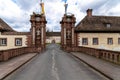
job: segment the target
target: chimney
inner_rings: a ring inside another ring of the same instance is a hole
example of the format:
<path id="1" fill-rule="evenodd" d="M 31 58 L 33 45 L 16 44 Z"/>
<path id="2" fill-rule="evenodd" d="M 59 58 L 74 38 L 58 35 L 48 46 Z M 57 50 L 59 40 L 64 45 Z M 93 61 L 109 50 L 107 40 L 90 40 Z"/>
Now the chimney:
<path id="1" fill-rule="evenodd" d="M 85 12 L 87 12 L 87 16 L 90 17 L 92 17 L 92 9 L 89 9 Z"/>

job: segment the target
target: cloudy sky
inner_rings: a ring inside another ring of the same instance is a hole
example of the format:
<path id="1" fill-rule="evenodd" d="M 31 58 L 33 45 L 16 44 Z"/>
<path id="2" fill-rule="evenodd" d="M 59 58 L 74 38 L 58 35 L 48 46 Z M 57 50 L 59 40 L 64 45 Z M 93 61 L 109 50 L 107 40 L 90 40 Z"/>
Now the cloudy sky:
<path id="1" fill-rule="evenodd" d="M 41 9 L 39 5 L 40 1 L 41 0 L 0 0 L 0 18 L 1 18 L 11 26 L 14 30 L 21 31 L 29 31 L 31 25 L 29 21 L 30 20 L 30 16 L 33 12 L 40 13 Z M 86 16 L 86 11 L 88 8 L 93 9 L 93 15 L 97 15 L 114 16 L 120 16 L 120 0 L 66 0 L 68 4 L 68 8 L 67 12 L 75 14 L 76 19 L 77 23 L 76 24 L 83 18 Z M 46 18 L 48 23 L 47 24 L 47 28 L 50 30 L 56 31 L 60 31 L 60 25 L 59 23 L 62 18 L 62 17 L 64 14 L 64 4 L 65 0 L 43 0 L 43 1 L 45 5 L 45 10 Z"/>

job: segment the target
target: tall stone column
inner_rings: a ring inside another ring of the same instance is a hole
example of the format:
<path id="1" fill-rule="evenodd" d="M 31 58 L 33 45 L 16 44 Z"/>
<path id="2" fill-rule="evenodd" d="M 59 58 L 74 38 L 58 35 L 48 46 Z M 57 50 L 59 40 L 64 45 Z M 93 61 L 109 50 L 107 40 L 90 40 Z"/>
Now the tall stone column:
<path id="1" fill-rule="evenodd" d="M 62 44 L 66 45 L 66 28 L 64 28 L 64 42 L 63 40 L 64 43 Z"/>
<path id="2" fill-rule="evenodd" d="M 46 25 L 43 24 L 45 23 L 42 23 L 41 28 L 41 45 L 43 49 L 45 49 L 46 41 Z"/>
<path id="3" fill-rule="evenodd" d="M 35 26 L 33 26 L 32 29 L 32 44 L 35 45 Z"/>
<path id="4" fill-rule="evenodd" d="M 74 35 L 75 37 L 74 32 L 74 27 L 72 27 L 72 47 L 74 47 L 75 41 Z"/>
<path id="5" fill-rule="evenodd" d="M 74 35 L 74 30 L 76 19 L 73 14 L 64 14 L 64 15 L 61 22 L 60 21 L 61 27 L 61 31 L 62 29 L 61 34 L 61 41 L 62 39 L 61 44 L 62 44 L 61 47 L 62 49 L 66 50 L 70 51 L 68 50 L 71 50 L 71 48 L 73 48 L 75 44 L 75 39 L 74 41 L 75 37 L 74 39 L 75 33 Z"/>
<path id="6" fill-rule="evenodd" d="M 46 24 L 47 22 L 45 16 L 41 14 L 36 14 L 35 12 L 32 16 L 31 14 L 31 20 L 30 18 L 31 26 L 32 31 L 31 29 L 32 33 L 31 31 L 32 35 L 32 45 L 38 50 L 44 50 L 45 48 L 46 34 L 45 36 L 46 32 Z"/>

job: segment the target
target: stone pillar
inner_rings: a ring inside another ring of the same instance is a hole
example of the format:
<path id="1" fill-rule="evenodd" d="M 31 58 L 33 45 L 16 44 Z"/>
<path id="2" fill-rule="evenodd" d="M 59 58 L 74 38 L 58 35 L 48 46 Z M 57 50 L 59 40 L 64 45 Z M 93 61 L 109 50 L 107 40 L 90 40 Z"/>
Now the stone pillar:
<path id="1" fill-rule="evenodd" d="M 46 20 L 45 15 L 33 13 L 35 14 L 31 15 L 31 20 L 30 18 L 31 26 L 32 31 L 31 29 L 32 37 L 32 46 L 35 46 L 33 47 L 37 49 L 35 50 L 41 51 L 39 50 L 44 50 L 45 48 L 46 34 L 46 25 L 47 21 Z"/>
<path id="2" fill-rule="evenodd" d="M 64 14 L 64 15 L 61 22 L 60 21 L 61 27 L 61 31 L 62 29 L 61 34 L 61 45 L 62 43 L 61 47 L 62 49 L 67 50 L 68 50 L 68 51 L 73 49 L 75 45 L 75 39 L 74 41 L 75 37 L 74 30 L 76 19 L 73 14 Z"/>
<path id="3" fill-rule="evenodd" d="M 63 37 L 64 35 L 64 42 L 63 40 L 64 43 L 62 44 L 66 45 L 66 28 L 64 28 L 64 32 L 62 33 L 64 33 Z"/>
<path id="4" fill-rule="evenodd" d="M 72 46 L 76 45 L 75 44 L 74 39 L 75 39 L 74 34 L 74 27 L 72 27 Z"/>
<path id="5" fill-rule="evenodd" d="M 33 25 L 32 29 L 33 27 L 32 32 L 32 44 L 35 45 L 35 27 Z"/>

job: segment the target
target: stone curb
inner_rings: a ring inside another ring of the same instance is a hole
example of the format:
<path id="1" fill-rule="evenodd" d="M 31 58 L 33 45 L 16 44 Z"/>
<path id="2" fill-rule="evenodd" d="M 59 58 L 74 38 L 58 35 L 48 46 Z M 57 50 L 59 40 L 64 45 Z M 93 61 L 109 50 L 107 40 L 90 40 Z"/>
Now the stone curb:
<path id="1" fill-rule="evenodd" d="M 109 76 L 98 69 L 96 68 L 92 65 L 82 59 L 75 55 L 71 53 L 71 55 L 81 61 L 87 65 L 91 68 L 98 72 L 102 75 L 109 79 L 110 80 L 115 80 Z"/>
<path id="2" fill-rule="evenodd" d="M 0 80 L 6 80 L 7 76 L 8 77 L 16 71 L 18 70 L 23 66 L 33 59 L 33 58 L 37 56 L 38 54 L 37 53 L 29 59 L 23 63 L 21 64 L 12 71 L 5 75 L 4 77 L 0 78 Z"/>

